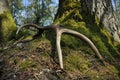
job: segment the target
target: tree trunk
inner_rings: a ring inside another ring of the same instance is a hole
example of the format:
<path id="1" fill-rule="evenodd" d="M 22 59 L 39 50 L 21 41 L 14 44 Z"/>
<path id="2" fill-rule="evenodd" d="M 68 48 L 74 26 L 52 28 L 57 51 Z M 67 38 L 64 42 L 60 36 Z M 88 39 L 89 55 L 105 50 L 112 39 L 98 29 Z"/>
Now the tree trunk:
<path id="1" fill-rule="evenodd" d="M 9 40 L 13 38 L 12 37 L 16 34 L 14 34 L 17 28 L 11 14 L 9 8 L 8 1 L 6 0 L 0 0 L 0 41 L 4 41 L 4 42 Z M 1 44 L 1 43 L 0 42 L 0 44 Z"/>
<path id="2" fill-rule="evenodd" d="M 120 34 L 119 36 L 120 31 L 119 33 L 118 21 L 114 13 L 111 0 L 102 0 L 104 1 L 98 0 L 93 0 L 92 4 L 90 5 L 86 3 L 90 3 L 86 0 L 86 1 L 87 2 L 83 3 L 87 5 L 89 10 L 91 10 L 91 13 L 95 14 L 96 16 L 99 20 L 99 27 L 102 23 L 103 25 L 106 29 L 107 29 L 114 39 L 116 41 L 120 42 Z M 88 0 L 90 1 L 92 0 Z"/>
<path id="3" fill-rule="evenodd" d="M 119 53 L 114 46 L 113 42 L 116 41 L 120 42 L 119 35 L 119 27 L 117 25 L 117 20 L 114 14 L 111 1 L 109 0 L 59 0 L 59 6 L 57 14 L 56 14 L 54 23 L 56 24 L 60 24 L 64 26 L 65 27 L 72 29 L 84 34 L 90 38 L 95 44 L 101 53 L 105 58 L 106 55 L 108 59 L 107 60 L 109 61 L 114 60 L 117 56 L 118 58 Z M 68 37 L 67 42 L 76 43 L 76 45 L 80 44 L 78 43 L 72 39 L 71 41 L 70 37 Z M 65 39 L 67 38 L 63 37 L 63 39 L 62 43 L 66 43 L 63 41 L 66 41 Z M 77 45 L 76 49 L 78 47 Z M 81 46 L 83 46 L 82 44 Z"/>

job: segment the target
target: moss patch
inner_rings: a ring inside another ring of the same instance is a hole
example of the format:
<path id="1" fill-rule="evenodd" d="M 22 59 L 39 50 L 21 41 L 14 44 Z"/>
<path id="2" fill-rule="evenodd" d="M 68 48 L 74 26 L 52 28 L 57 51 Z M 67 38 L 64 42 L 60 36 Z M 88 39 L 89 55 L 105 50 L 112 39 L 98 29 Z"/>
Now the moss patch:
<path id="1" fill-rule="evenodd" d="M 91 64 L 86 60 L 88 59 L 84 59 L 86 58 L 82 55 L 81 54 L 81 53 L 76 52 L 78 51 L 72 51 L 72 49 L 66 58 L 65 56 L 65 61 L 64 59 L 66 69 L 70 71 L 77 71 L 75 72 L 79 71 L 83 73 L 84 72 L 89 68 L 87 67 Z"/>
<path id="2" fill-rule="evenodd" d="M 15 32 L 17 28 L 11 14 L 9 11 L 4 11 L 4 13 L 2 14 L 0 14 L 0 38 L 6 41 L 12 39 L 14 36 L 15 38 Z"/>
<path id="3" fill-rule="evenodd" d="M 66 55 L 64 55 L 64 65 L 66 70 L 70 72 L 68 73 L 78 73 L 76 74 L 80 75 L 84 77 L 85 76 L 87 80 L 97 80 L 110 79 L 114 79 L 119 80 L 119 76 L 118 75 L 119 71 L 113 66 L 109 64 L 106 65 L 108 66 L 101 66 L 97 61 L 97 59 L 94 59 L 93 55 L 85 54 L 84 55 L 82 51 L 80 51 L 76 50 L 78 51 L 67 49 L 64 50 L 69 52 L 65 52 L 68 54 Z"/>

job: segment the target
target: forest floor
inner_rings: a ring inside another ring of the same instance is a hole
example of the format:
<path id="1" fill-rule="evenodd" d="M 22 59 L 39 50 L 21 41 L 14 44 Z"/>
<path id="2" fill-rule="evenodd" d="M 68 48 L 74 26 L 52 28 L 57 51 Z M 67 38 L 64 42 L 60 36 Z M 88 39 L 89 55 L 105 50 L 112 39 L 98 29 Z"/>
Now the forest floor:
<path id="1" fill-rule="evenodd" d="M 89 54 L 91 50 L 88 48 L 85 50 L 77 50 L 77 52 L 74 50 L 67 48 L 63 48 L 64 64 L 64 69 L 60 69 L 58 62 L 57 52 L 55 55 L 56 56 L 53 60 L 53 58 L 51 55 L 52 51 L 51 50 L 51 46 L 50 41 L 49 41 L 45 39 L 37 39 L 30 42 L 24 43 L 20 43 L 16 45 L 16 47 L 8 49 L 4 51 L 0 52 L 0 80 L 119 80 L 119 71 L 113 66 L 106 62 L 107 66 L 101 65 L 99 61 L 97 61 L 95 57 L 92 57 L 95 55 L 91 55 Z M 78 51 L 79 53 L 79 54 L 77 53 Z M 69 56 L 68 54 L 69 51 Z M 89 53 L 87 54 L 84 53 Z"/>

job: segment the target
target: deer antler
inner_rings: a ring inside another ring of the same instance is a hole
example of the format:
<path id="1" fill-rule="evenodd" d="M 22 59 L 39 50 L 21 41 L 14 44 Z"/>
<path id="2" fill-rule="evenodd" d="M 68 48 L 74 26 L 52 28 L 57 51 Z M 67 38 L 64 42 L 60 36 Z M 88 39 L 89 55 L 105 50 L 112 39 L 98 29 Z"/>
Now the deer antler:
<path id="1" fill-rule="evenodd" d="M 54 29 L 56 33 L 56 43 L 57 51 L 59 59 L 60 68 L 63 68 L 63 63 L 62 54 L 61 45 L 60 47 L 61 36 L 62 34 L 66 34 L 71 35 L 78 38 L 83 40 L 84 41 L 88 44 L 89 44 L 89 45 L 93 51 L 94 51 L 97 56 L 103 63 L 105 65 L 104 59 L 103 58 L 98 50 L 91 40 L 84 35 L 76 31 L 64 28 L 63 28 L 59 26 L 44 26 L 46 27 L 39 26 L 35 24 L 26 24 L 24 25 L 17 30 L 17 34 L 23 27 L 31 27 L 29 26 L 37 28 L 39 30 L 43 30 L 41 31 L 52 29 Z"/>
<path id="2" fill-rule="evenodd" d="M 39 26 L 35 24 L 31 23 L 29 23 L 24 25 L 20 27 L 19 27 L 16 33 L 17 35 L 21 29 L 25 27 L 33 27 L 39 30 L 43 30 L 44 32 L 44 30 L 53 29 L 55 26 L 50 25 L 52 26 Z"/>

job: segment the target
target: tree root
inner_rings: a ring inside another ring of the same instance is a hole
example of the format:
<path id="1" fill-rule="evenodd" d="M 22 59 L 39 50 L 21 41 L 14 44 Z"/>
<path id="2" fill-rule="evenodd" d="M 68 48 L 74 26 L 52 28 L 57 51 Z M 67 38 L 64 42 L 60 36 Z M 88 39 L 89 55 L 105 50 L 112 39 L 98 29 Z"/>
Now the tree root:
<path id="1" fill-rule="evenodd" d="M 98 50 L 91 40 L 84 35 L 76 31 L 64 28 L 60 26 L 51 26 L 53 25 L 48 26 L 44 26 L 44 27 L 36 25 L 37 24 L 28 23 L 30 24 L 26 24 L 21 27 L 17 30 L 16 34 L 18 34 L 21 29 L 25 27 L 33 27 L 38 28 L 36 29 L 43 31 L 48 30 L 52 29 L 50 30 L 55 30 L 56 34 L 56 43 L 57 51 L 59 59 L 60 68 L 64 69 L 63 68 L 63 58 L 62 60 L 63 56 L 62 58 L 62 52 L 60 44 L 62 34 L 66 34 L 71 35 L 78 38 L 83 40 L 84 41 L 88 44 L 89 44 L 89 45 L 93 51 L 94 51 L 96 55 L 105 66 L 105 62 L 103 58 Z"/>

